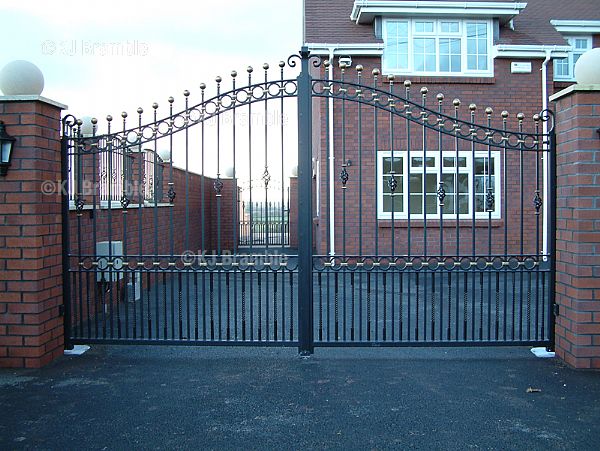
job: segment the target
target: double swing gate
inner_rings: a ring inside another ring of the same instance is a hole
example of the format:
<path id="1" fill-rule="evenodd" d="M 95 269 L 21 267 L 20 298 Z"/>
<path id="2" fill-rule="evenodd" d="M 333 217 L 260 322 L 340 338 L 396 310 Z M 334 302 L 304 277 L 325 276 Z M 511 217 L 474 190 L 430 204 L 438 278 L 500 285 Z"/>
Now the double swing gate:
<path id="1" fill-rule="evenodd" d="M 555 205 L 553 117 L 548 110 L 534 115 L 499 113 L 444 96 L 362 67 L 335 67 L 304 50 L 273 68 L 232 72 L 229 82 L 217 76 L 213 92 L 202 83 L 197 104 L 185 90 L 181 107 L 170 97 L 165 115 L 155 102 L 148 115 L 140 107 L 132 121 L 125 112 L 119 118 L 85 121 L 68 115 L 63 121 L 63 178 L 69 185 L 63 194 L 65 318 L 67 345 L 80 343 L 298 346 L 300 353 L 312 353 L 315 346 L 423 346 L 538 345 L 553 348 Z"/>

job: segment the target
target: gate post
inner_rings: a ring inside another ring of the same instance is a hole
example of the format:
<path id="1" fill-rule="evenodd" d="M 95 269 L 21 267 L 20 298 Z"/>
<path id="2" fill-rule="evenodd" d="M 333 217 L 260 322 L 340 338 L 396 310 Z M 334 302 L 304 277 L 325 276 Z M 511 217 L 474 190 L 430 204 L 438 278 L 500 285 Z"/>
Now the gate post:
<path id="1" fill-rule="evenodd" d="M 299 141 L 298 152 L 298 303 L 298 314 L 299 354 L 308 356 L 314 352 L 313 320 L 313 291 L 312 268 L 313 239 L 312 228 L 313 221 L 312 206 L 312 78 L 309 72 L 309 63 L 310 53 L 307 47 L 301 47 L 301 72 L 297 80 L 298 88 L 298 137 Z"/>

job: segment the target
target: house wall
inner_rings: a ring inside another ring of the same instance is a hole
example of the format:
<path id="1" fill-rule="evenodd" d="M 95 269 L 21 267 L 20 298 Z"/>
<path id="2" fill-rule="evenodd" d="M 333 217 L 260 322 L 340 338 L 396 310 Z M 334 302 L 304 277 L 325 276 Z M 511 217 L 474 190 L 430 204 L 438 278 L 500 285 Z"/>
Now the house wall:
<path id="1" fill-rule="evenodd" d="M 471 254 L 504 253 L 506 245 L 509 254 L 537 254 L 541 248 L 542 228 L 541 216 L 535 214 L 533 200 L 536 189 L 536 172 L 541 161 L 541 153 L 529 152 L 507 151 L 506 160 L 508 177 L 502 181 L 501 192 L 508 202 L 507 211 L 500 220 L 492 220 L 489 232 L 487 220 L 477 219 L 474 229 L 470 220 L 459 222 L 458 235 L 455 221 L 448 217 L 441 228 L 439 220 L 429 220 L 425 228 L 422 220 L 411 220 L 410 241 L 406 220 L 395 220 L 394 225 L 394 241 L 392 250 L 392 225 L 390 220 L 376 220 L 375 159 L 375 136 L 377 136 L 377 150 L 397 150 L 407 149 L 407 120 L 396 118 L 393 122 L 394 138 L 390 134 L 390 114 L 382 111 L 377 114 L 378 127 L 375 134 L 373 107 L 362 105 L 362 120 L 359 124 L 359 105 L 354 102 L 336 100 L 334 109 L 335 175 L 335 212 L 336 254 L 413 254 Z M 501 110 L 509 110 L 508 130 L 518 130 L 518 121 L 514 118 L 518 112 L 525 115 L 523 131 L 535 132 L 535 125 L 532 117 L 542 109 L 540 72 L 542 60 L 533 60 L 531 74 L 510 74 L 510 60 L 497 59 L 494 79 L 416 77 L 411 79 L 410 98 L 419 105 L 422 100 L 420 92 L 422 85 L 428 88 L 426 106 L 437 111 L 438 105 L 436 96 L 440 91 L 445 95 L 442 111 L 451 116 L 455 113 L 452 101 L 455 97 L 461 100 L 460 119 L 470 121 L 468 105 L 475 102 L 478 106 L 475 116 L 475 123 L 487 124 L 486 107 L 490 106 L 495 110 L 490 122 L 493 127 L 502 128 Z M 318 220 L 316 239 L 317 252 L 326 253 L 328 237 L 325 230 L 329 221 L 327 201 L 327 134 L 322 132 L 319 153 L 321 177 L 320 216 Z M 428 150 L 438 150 L 438 134 L 429 129 L 423 137 L 423 126 L 411 123 L 411 151 L 421 150 L 425 141 Z M 362 85 L 373 86 L 372 68 L 378 67 L 379 58 L 353 58 L 353 67 L 361 63 L 364 67 Z M 324 132 L 327 128 L 326 100 L 320 99 L 321 106 L 314 118 Z M 339 178 L 342 160 L 352 160 L 352 165 L 348 168 L 349 180 L 345 190 Z M 397 77 L 392 90 L 400 96 L 406 96 L 403 78 Z M 455 150 L 455 144 L 452 136 L 442 136 L 443 150 Z M 356 80 L 356 71 L 352 69 L 345 72 L 344 80 Z M 471 150 L 470 142 L 459 142 L 459 150 Z M 382 83 L 381 76 L 377 83 L 380 89 L 389 90 L 391 85 Z M 336 69 L 334 79 L 341 79 L 340 69 Z M 487 151 L 487 146 L 477 146 L 478 151 Z M 345 107 L 345 120 L 341 109 Z M 539 178 L 539 190 L 543 181 Z M 506 182 L 506 197 L 503 189 Z"/>

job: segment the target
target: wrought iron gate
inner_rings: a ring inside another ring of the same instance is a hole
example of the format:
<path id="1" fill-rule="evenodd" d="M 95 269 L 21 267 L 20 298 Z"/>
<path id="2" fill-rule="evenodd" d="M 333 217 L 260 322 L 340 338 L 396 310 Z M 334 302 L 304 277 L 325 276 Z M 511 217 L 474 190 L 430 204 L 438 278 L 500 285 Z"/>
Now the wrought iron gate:
<path id="1" fill-rule="evenodd" d="M 182 108 L 170 97 L 166 117 L 159 116 L 159 105 L 153 103 L 149 122 L 140 107 L 132 124 L 125 112 L 118 121 L 108 115 L 105 125 L 68 116 L 63 119 L 63 179 L 69 183 L 64 195 L 65 324 L 67 343 L 212 344 L 298 346 L 301 353 L 313 353 L 314 346 L 523 345 L 554 345 L 554 137 L 552 115 L 547 110 L 530 118 L 463 106 L 458 98 L 448 103 L 440 93 L 432 100 L 425 86 L 415 96 L 410 82 L 382 76 L 377 69 L 334 67 L 305 50 L 280 63 L 275 77 L 266 63 L 258 77 L 250 66 L 243 78 L 233 71 L 226 88 L 222 77 L 216 77 L 216 94 L 209 98 L 207 85 L 200 85 L 200 103 L 190 104 L 190 93 L 185 90 Z"/>

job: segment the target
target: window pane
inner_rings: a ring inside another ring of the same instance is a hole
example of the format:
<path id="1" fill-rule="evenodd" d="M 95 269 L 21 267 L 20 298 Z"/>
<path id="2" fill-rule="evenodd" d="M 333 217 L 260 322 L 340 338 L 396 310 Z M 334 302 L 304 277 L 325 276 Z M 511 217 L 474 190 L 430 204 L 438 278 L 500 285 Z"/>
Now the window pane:
<path id="1" fill-rule="evenodd" d="M 441 22 L 441 32 L 446 33 L 452 33 L 459 32 L 459 22 Z"/>
<path id="2" fill-rule="evenodd" d="M 467 161 L 466 157 L 459 157 L 458 159 L 459 167 L 465 167 L 465 169 L 467 165 Z"/>
<path id="3" fill-rule="evenodd" d="M 387 213 L 392 213 L 392 198 L 393 200 L 393 211 L 396 213 L 403 213 L 403 195 L 386 195 L 383 199 L 383 211 Z"/>
<path id="4" fill-rule="evenodd" d="M 586 39 L 576 39 L 575 42 L 575 48 L 578 49 L 587 49 L 588 47 L 588 40 Z"/>
<path id="5" fill-rule="evenodd" d="M 422 174 L 411 174 L 409 180 L 409 191 L 411 194 L 422 193 Z"/>
<path id="6" fill-rule="evenodd" d="M 469 214 L 469 199 L 468 195 L 459 195 L 459 214 Z"/>
<path id="7" fill-rule="evenodd" d="M 435 39 L 431 38 L 414 38 L 414 62 L 416 71 L 430 71 L 432 72 L 436 70 L 436 58 Z"/>
<path id="8" fill-rule="evenodd" d="M 429 215 L 433 214 L 433 215 L 437 214 L 437 210 L 438 200 L 436 195 L 429 195 L 429 193 L 426 197 L 426 213 Z"/>
<path id="9" fill-rule="evenodd" d="M 428 21 L 430 22 L 418 21 L 416 22 L 415 23 L 415 32 L 420 33 L 432 33 L 434 30 L 434 22 Z"/>

